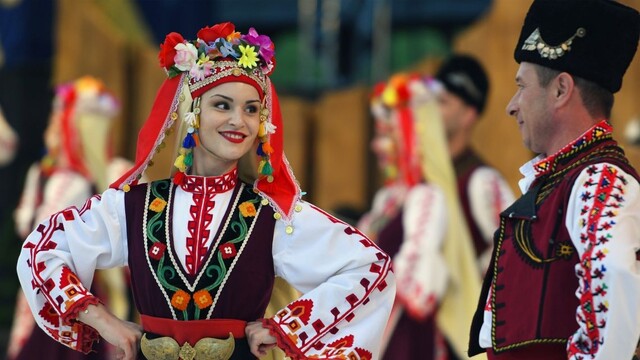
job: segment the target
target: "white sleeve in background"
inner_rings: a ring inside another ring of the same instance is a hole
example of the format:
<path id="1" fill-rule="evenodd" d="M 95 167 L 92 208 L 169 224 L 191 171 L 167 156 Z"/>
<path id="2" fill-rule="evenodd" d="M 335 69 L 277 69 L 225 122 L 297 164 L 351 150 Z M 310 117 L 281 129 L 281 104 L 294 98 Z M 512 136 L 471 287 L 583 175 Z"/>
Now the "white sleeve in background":
<path id="1" fill-rule="evenodd" d="M 92 339 L 87 335 L 90 331 L 87 326 L 80 323 L 68 323 L 86 303 L 95 301 L 95 297 L 88 291 L 96 269 L 123 266 L 127 263 L 126 223 L 124 205 L 124 191 L 109 189 L 101 196 L 96 195 L 87 201 L 81 208 L 71 207 L 52 215 L 40 224 L 25 240 L 17 265 L 18 277 L 37 324 L 49 335 L 75 350 L 88 351 L 90 345 L 85 342 Z"/>
<path id="2" fill-rule="evenodd" d="M 403 220 L 404 238 L 399 251 L 393 260 L 397 283 L 397 295 L 409 315 L 418 319 L 423 319 L 431 314 L 446 291 L 448 276 L 448 270 L 441 249 L 448 225 L 446 201 L 443 192 L 434 185 L 421 184 L 413 187 L 408 194 L 403 209 Z"/>
<path id="3" fill-rule="evenodd" d="M 32 229 L 31 227 L 34 225 L 34 219 L 37 203 L 40 174 L 40 169 L 39 164 L 35 163 L 28 170 L 19 203 L 14 212 L 14 219 L 16 227 L 16 231 L 22 240 L 27 236 Z"/>
<path id="4" fill-rule="evenodd" d="M 640 248 L 640 186 L 634 178 L 614 165 L 604 163 L 590 166 L 581 172 L 575 182 L 570 196 L 565 223 L 580 259 L 575 269 L 579 284 L 576 294 L 581 303 L 576 312 L 577 330 L 569 339 L 568 351 L 570 360 L 593 360 L 631 359 L 640 337 L 640 263 L 635 257 Z"/>
<path id="5" fill-rule="evenodd" d="M 289 354 L 305 358 L 332 359 L 344 356 L 356 358 L 378 358 L 380 341 L 395 297 L 395 282 L 389 257 L 372 242 L 354 228 L 340 221 L 318 208 L 306 202 L 300 202 L 301 210 L 294 215 L 291 234 L 286 234 L 287 224 L 277 220 L 274 233 L 273 250 L 275 273 L 305 295 L 276 313 L 274 317 L 267 320 L 268 326 L 277 334 L 278 342 Z"/>
<path id="6" fill-rule="evenodd" d="M 49 178 L 44 189 L 42 203 L 36 210 L 35 224 L 39 223 L 43 221 L 53 214 L 71 206 L 81 207 L 93 194 L 92 184 L 83 176 L 75 172 L 67 170 L 56 170 Z"/>
<path id="7" fill-rule="evenodd" d="M 478 260 L 481 271 L 483 274 L 488 267 L 490 260 L 493 247 L 493 236 L 499 225 L 500 220 L 499 214 L 515 201 L 514 195 L 511 189 L 499 172 L 492 168 L 486 166 L 482 166 L 475 170 L 470 177 L 467 189 L 472 217 L 478 226 L 482 236 L 488 247 Z"/>

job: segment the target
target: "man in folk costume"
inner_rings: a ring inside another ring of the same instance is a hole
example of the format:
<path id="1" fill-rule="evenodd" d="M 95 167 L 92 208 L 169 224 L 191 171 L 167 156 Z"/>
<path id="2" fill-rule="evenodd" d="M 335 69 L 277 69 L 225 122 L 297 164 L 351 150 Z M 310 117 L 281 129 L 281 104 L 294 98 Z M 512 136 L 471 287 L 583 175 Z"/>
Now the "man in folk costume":
<path id="1" fill-rule="evenodd" d="M 489 359 L 593 359 L 604 360 L 631 359 L 640 337 L 640 188 L 638 175 L 612 137 L 612 127 L 609 121 L 614 95 L 621 87 L 623 76 L 636 51 L 640 29 L 640 18 L 636 10 L 609 0 L 535 0 L 528 11 L 515 52 L 515 59 L 520 65 L 516 77 L 517 90 L 507 107 L 507 113 L 516 119 L 526 147 L 539 155 L 520 168 L 523 177 L 519 183 L 523 195 L 501 214 L 501 222 L 496 234 L 494 251 L 472 326 L 469 351 L 471 355 L 487 351 Z"/>
<path id="2" fill-rule="evenodd" d="M 69 206 L 80 206 L 97 191 L 106 190 L 109 184 L 128 170 L 132 164 L 125 160 L 111 155 L 110 137 L 109 132 L 120 107 L 119 103 L 100 80 L 87 76 L 57 87 L 49 122 L 44 137 L 47 153 L 43 159 L 29 168 L 19 204 L 14 213 L 16 229 L 21 238 L 26 238 L 36 224 Z M 31 359 L 45 353 L 49 359 L 107 358 L 106 353 L 85 355 L 59 345 L 40 329 L 34 326 L 34 318 L 30 311 L 24 293 L 19 291 L 7 357 L 11 359 Z M 124 274 L 119 271 L 99 272 L 99 280 L 95 287 L 114 313 L 123 318 L 128 314 L 128 304 Z"/>
<path id="3" fill-rule="evenodd" d="M 135 166 L 100 196 L 93 197 L 81 209 L 69 208 L 41 223 L 26 241 L 18 265 L 21 282 L 39 325 L 47 329 L 67 345 L 86 353 L 99 336 L 118 347 L 122 358 L 249 359 L 263 355 L 276 344 L 292 359 L 378 358 L 381 333 L 387 321 L 396 289 L 390 258 L 360 232 L 301 199 L 301 192 L 284 154 L 282 118 L 277 93 L 268 76 L 275 68 L 274 46 L 270 39 L 252 28 L 245 34 L 238 33 L 231 22 L 200 29 L 195 40 L 187 41 L 178 33 L 170 33 L 161 47 L 160 60 L 169 77 L 158 91 L 153 109 L 139 136 Z M 123 266 L 129 264 L 135 303 L 141 315 L 142 328 L 114 318 L 87 289 L 94 268 Z M 177 134 L 182 141 L 172 178 L 136 185 L 137 181 L 176 124 L 180 124 Z M 272 318 L 263 319 L 275 276 L 281 276 L 304 295 L 277 312 Z M 258 178 L 252 185 L 237 179 L 237 163 L 252 149 L 259 155 Z"/>
<path id="4" fill-rule="evenodd" d="M 472 243 L 464 221 L 457 197 L 455 176 L 447 150 L 446 140 L 436 100 L 431 88 L 436 82 L 415 75 L 399 74 L 391 78 L 382 95 L 382 100 L 390 110 L 389 125 L 395 143 L 398 174 L 396 186 L 404 188 L 405 195 L 396 212 L 377 233 L 377 241 L 381 248 L 392 256 L 398 284 L 396 301 L 389 325 L 385 333 L 385 344 L 384 359 L 465 359 L 466 333 L 474 308 L 467 300 L 480 291 L 480 275 L 477 269 Z"/>
<path id="5" fill-rule="evenodd" d="M 443 85 L 438 94 L 438 102 L 443 120 L 449 148 L 457 178 L 458 193 L 468 227 L 472 237 L 480 271 L 484 273 L 488 266 L 492 252 L 493 234 L 499 223 L 499 214 L 515 200 L 511 189 L 500 173 L 484 161 L 472 147 L 471 140 L 474 128 L 480 120 L 486 105 L 489 89 L 489 79 L 481 64 L 474 58 L 468 55 L 457 54 L 450 57 L 442 64 L 434 77 Z"/>

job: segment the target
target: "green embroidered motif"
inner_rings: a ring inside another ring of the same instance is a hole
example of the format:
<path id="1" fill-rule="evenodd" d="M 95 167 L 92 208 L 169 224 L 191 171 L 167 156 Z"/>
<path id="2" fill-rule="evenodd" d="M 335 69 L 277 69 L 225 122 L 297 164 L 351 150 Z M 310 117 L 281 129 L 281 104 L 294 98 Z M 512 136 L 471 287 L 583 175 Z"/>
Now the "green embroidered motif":
<path id="1" fill-rule="evenodd" d="M 261 197 L 242 184 L 240 189 L 231 201 L 232 209 L 227 218 L 222 221 L 223 228 L 213 243 L 207 259 L 194 280 L 185 276 L 179 262 L 171 252 L 173 240 L 170 231 L 170 216 L 174 193 L 172 183 L 166 179 L 149 184 L 146 201 L 150 205 L 146 207 L 145 241 L 150 269 L 154 274 L 174 317 L 179 320 L 194 320 L 210 318 L 221 291 L 245 245 L 250 236 L 261 208 Z"/>

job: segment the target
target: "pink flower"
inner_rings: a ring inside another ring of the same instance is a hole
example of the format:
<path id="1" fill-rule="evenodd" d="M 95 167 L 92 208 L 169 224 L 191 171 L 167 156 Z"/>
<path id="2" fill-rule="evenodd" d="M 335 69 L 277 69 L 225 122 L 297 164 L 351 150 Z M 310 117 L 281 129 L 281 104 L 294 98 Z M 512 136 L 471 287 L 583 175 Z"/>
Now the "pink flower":
<path id="1" fill-rule="evenodd" d="M 259 53 L 265 62 L 265 63 L 269 63 L 273 56 L 275 51 L 273 43 L 268 36 L 264 35 L 259 35 L 255 29 L 251 27 L 246 35 L 243 35 L 241 39 L 248 43 L 248 44 L 257 46 L 260 48 Z"/>
<path id="2" fill-rule="evenodd" d="M 189 43 L 180 43 L 175 46 L 176 54 L 174 58 L 175 63 L 175 67 L 182 71 L 189 71 L 195 65 L 198 58 L 197 53 L 197 49 L 193 44 Z"/>

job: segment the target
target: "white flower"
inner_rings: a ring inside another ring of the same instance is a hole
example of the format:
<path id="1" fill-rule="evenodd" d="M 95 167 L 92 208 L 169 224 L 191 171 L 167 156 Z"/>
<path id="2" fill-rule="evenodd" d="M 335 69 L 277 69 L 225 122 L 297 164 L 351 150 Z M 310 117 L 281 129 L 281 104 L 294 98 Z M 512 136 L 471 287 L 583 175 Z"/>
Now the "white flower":
<path id="1" fill-rule="evenodd" d="M 192 112 L 186 112 L 184 116 L 184 122 L 191 127 L 195 127 L 196 119 L 196 115 Z"/>
<path id="2" fill-rule="evenodd" d="M 265 123 L 265 130 L 268 135 L 272 134 L 276 132 L 277 127 L 270 122 L 268 121 L 266 122 Z"/>
<path id="3" fill-rule="evenodd" d="M 197 49 L 193 44 L 189 43 L 180 43 L 175 46 L 176 54 L 174 58 L 175 66 L 177 68 L 181 71 L 187 71 L 191 69 L 195 65 L 198 58 L 197 53 Z"/>

